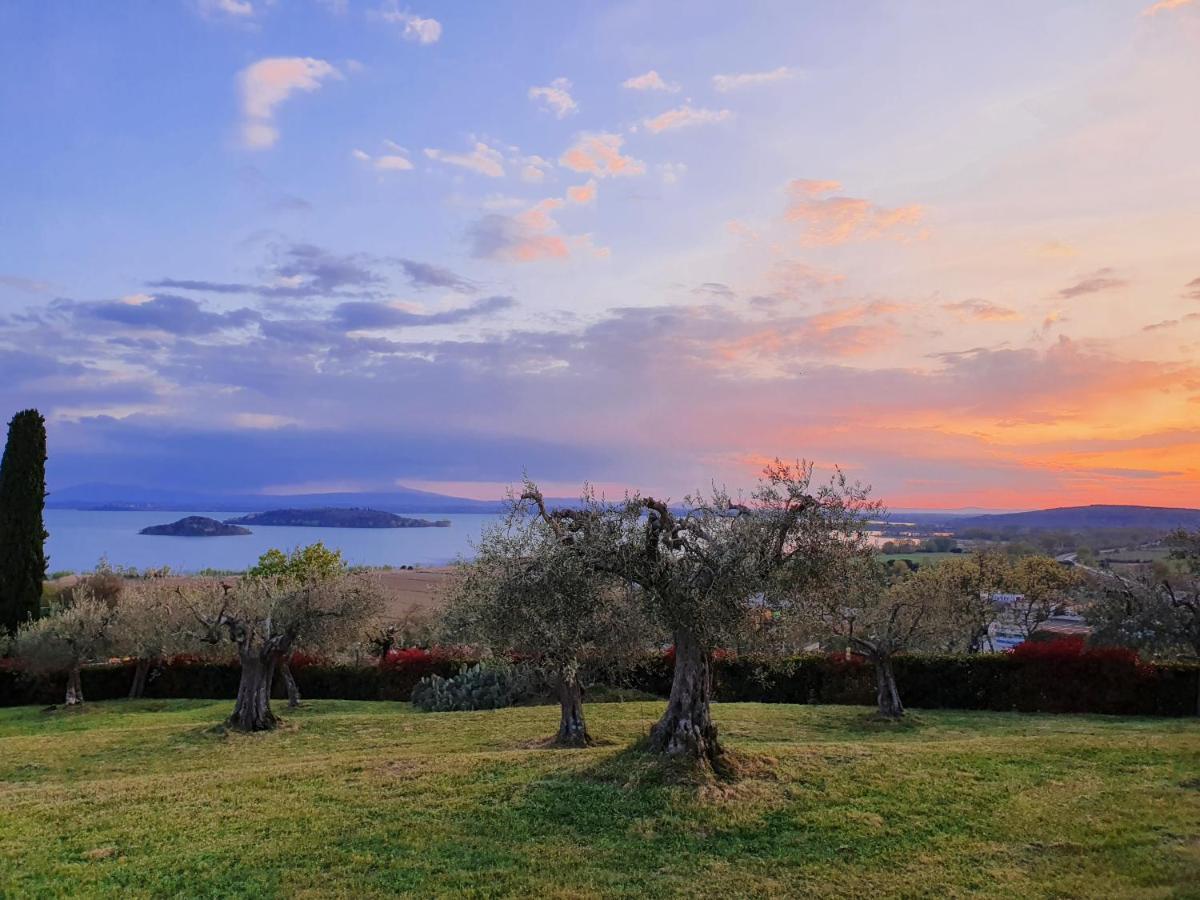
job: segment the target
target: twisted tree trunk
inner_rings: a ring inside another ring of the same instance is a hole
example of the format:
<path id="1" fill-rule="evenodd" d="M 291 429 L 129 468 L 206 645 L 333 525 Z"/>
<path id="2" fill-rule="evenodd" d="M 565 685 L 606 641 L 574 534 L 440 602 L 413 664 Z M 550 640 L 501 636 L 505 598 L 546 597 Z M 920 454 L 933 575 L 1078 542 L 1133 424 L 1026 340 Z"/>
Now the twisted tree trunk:
<path id="1" fill-rule="evenodd" d="M 898 719 L 904 716 L 904 709 L 899 696 L 890 655 L 886 654 L 872 656 L 876 676 L 877 688 L 878 713 L 882 717 L 893 719 Z"/>
<path id="2" fill-rule="evenodd" d="M 271 730 L 276 726 L 277 720 L 270 707 L 270 692 L 276 666 L 275 654 L 252 650 L 239 652 L 241 663 L 241 673 L 235 709 L 227 721 L 228 726 L 237 730 L 250 732 Z"/>
<path id="3" fill-rule="evenodd" d="M 561 709 L 560 726 L 554 743 L 560 746 L 583 747 L 592 744 L 592 739 L 587 730 L 582 703 L 582 690 L 577 678 L 573 675 L 562 674 L 557 678 L 557 690 Z"/>
<path id="4" fill-rule="evenodd" d="M 72 706 L 79 705 L 84 702 L 84 698 L 81 683 L 81 679 L 80 666 L 79 662 L 75 662 L 69 671 L 68 676 L 65 695 L 65 706 Z"/>
<path id="5" fill-rule="evenodd" d="M 129 696 L 130 699 L 137 699 L 143 697 L 148 674 L 151 666 L 152 661 L 147 658 L 139 658 L 136 663 L 133 681 L 130 689 Z"/>
<path id="6" fill-rule="evenodd" d="M 711 654 L 689 629 L 677 629 L 675 633 L 675 666 L 672 686 L 667 708 L 662 717 L 651 729 L 649 742 L 651 750 L 674 757 L 687 757 L 715 768 L 719 767 L 723 751 L 719 743 L 717 729 L 711 718 L 712 678 Z"/>
<path id="7" fill-rule="evenodd" d="M 296 682 L 286 660 L 280 662 L 281 673 L 285 684 L 288 696 L 288 708 L 298 708 L 302 698 Z"/>

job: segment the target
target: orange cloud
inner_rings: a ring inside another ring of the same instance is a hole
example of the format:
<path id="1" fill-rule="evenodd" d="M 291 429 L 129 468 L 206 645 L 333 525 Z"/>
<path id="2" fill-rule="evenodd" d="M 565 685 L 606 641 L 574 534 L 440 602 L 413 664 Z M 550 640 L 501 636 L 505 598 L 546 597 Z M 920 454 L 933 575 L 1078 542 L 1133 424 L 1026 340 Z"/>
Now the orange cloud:
<path id="1" fill-rule="evenodd" d="M 721 363 L 749 363 L 756 366 L 760 363 L 770 366 L 773 357 L 790 356 L 842 358 L 860 356 L 878 347 L 880 342 L 894 331 L 894 323 L 874 321 L 904 309 L 903 305 L 888 301 L 873 301 L 757 328 L 735 339 L 713 341 L 712 354 Z"/>
<path id="2" fill-rule="evenodd" d="M 713 124 L 728 120 L 733 115 L 729 109 L 715 110 L 691 107 L 688 103 L 682 106 L 665 112 L 657 116 L 644 120 L 644 126 L 654 133 L 706 124 Z"/>
<path id="3" fill-rule="evenodd" d="M 983 321 L 1010 321 L 1020 319 L 1020 314 L 1015 310 L 981 299 L 970 299 L 962 301 L 943 304 L 942 308 L 952 313 L 962 321 L 972 320 Z"/>
<path id="4" fill-rule="evenodd" d="M 567 196 L 570 201 L 578 204 L 585 205 L 594 201 L 597 195 L 597 185 L 596 180 L 592 179 L 582 185 L 572 186 L 567 189 Z"/>
<path id="5" fill-rule="evenodd" d="M 645 165 L 641 161 L 622 154 L 621 150 L 624 140 L 619 134 L 582 134 L 571 148 L 564 152 L 559 161 L 561 165 L 574 171 L 599 177 L 638 175 L 645 174 Z"/>
<path id="6" fill-rule="evenodd" d="M 791 198 L 785 214 L 785 220 L 803 225 L 802 243 L 812 245 L 836 245 L 859 240 L 884 239 L 902 240 L 923 238 L 926 233 L 918 229 L 924 214 L 923 208 L 916 204 L 890 209 L 877 206 L 868 200 L 844 196 L 823 196 L 841 188 L 839 182 L 798 179 L 789 182 L 788 189 Z"/>
<path id="7" fill-rule="evenodd" d="M 1143 10 L 1142 16 L 1152 16 L 1160 12 L 1181 8 L 1192 4 L 1195 0 L 1160 0 Z"/>

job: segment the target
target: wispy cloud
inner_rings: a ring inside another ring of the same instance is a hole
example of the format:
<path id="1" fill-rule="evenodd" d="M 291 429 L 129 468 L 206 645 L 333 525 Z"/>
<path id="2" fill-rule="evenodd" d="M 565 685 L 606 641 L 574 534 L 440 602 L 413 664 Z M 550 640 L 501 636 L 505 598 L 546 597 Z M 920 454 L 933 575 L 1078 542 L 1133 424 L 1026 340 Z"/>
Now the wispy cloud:
<path id="1" fill-rule="evenodd" d="M 671 93 L 677 93 L 682 87 L 677 83 L 671 83 L 664 80 L 656 70 L 652 69 L 643 74 L 626 79 L 621 85 L 624 88 L 639 91 L 657 91 Z"/>
<path id="2" fill-rule="evenodd" d="M 48 292 L 51 288 L 50 283 L 13 275 L 0 274 L 0 286 L 28 293 L 39 294 Z"/>
<path id="3" fill-rule="evenodd" d="M 621 152 L 624 140 L 620 135 L 608 133 L 580 135 L 575 142 L 560 158 L 559 163 L 572 171 L 604 177 L 611 176 L 640 175 L 645 172 L 645 165 L 640 161 Z"/>
<path id="4" fill-rule="evenodd" d="M 388 147 L 392 152 L 374 156 L 360 149 L 353 149 L 352 156 L 356 159 L 367 164 L 380 171 L 404 171 L 413 170 L 413 165 L 401 147 L 393 144 Z"/>
<path id="5" fill-rule="evenodd" d="M 361 254 L 337 254 L 312 244 L 293 243 L 273 248 L 273 259 L 268 269 L 270 278 L 266 283 L 254 284 L 197 279 L 163 278 L 146 283 L 149 288 L 192 291 L 221 294 L 251 294 L 270 299 L 305 300 L 311 299 L 369 295 L 380 292 L 387 280 L 371 266 L 376 260 Z"/>
<path id="6" fill-rule="evenodd" d="M 969 299 L 943 304 L 942 308 L 952 313 L 959 318 L 963 320 L 994 321 L 1010 321 L 1020 319 L 1020 315 L 1016 310 L 981 299 Z"/>
<path id="7" fill-rule="evenodd" d="M 404 39 L 425 45 L 435 43 L 440 39 L 442 32 L 442 26 L 438 20 L 417 15 L 407 10 L 401 10 L 397 0 L 393 0 L 378 11 L 378 15 L 382 20 L 402 27 L 402 35 Z"/>
<path id="8" fill-rule="evenodd" d="M 502 153 L 477 140 L 472 151 L 468 153 L 454 153 L 434 148 L 427 148 L 423 151 L 429 159 L 464 168 L 489 177 L 503 177 L 505 173 Z"/>
<path id="9" fill-rule="evenodd" d="M 1064 299 L 1069 299 L 1119 288 L 1126 286 L 1128 282 L 1114 276 L 1114 269 L 1106 267 L 1098 270 L 1084 277 L 1074 284 L 1058 291 L 1058 296 Z"/>
<path id="10" fill-rule="evenodd" d="M 578 111 L 578 105 L 569 92 L 573 84 L 567 79 L 562 77 L 554 79 L 549 85 L 531 87 L 528 92 L 528 97 L 538 103 L 544 109 L 553 113 L 557 118 L 561 119 Z"/>
<path id="11" fill-rule="evenodd" d="M 1188 283 L 1185 287 L 1185 293 L 1183 296 L 1188 299 L 1200 300 L 1200 277 L 1197 277 Z"/>
<path id="12" fill-rule="evenodd" d="M 473 282 L 446 268 L 410 259 L 397 260 L 412 285 L 419 287 L 437 287 L 446 288 L 461 293 L 474 293 L 477 289 L 477 285 Z"/>
<path id="13" fill-rule="evenodd" d="M 203 16 L 211 18 L 224 18 L 243 21 L 253 18 L 256 13 L 252 0 L 197 0 L 196 7 Z"/>
<path id="14" fill-rule="evenodd" d="M 574 235 L 563 233 L 554 217 L 566 204 L 587 205 L 594 201 L 597 191 L 596 179 L 590 179 L 586 184 L 568 187 L 565 198 L 549 197 L 514 215 L 495 213 L 485 215 L 469 229 L 472 256 L 515 263 L 527 263 L 548 260 L 564 260 L 578 253 L 594 257 L 606 257 L 609 253 L 608 248 L 595 246 L 590 234 Z"/>
<path id="15" fill-rule="evenodd" d="M 108 323 L 135 330 L 148 330 L 183 336 L 207 335 L 215 332 L 241 328 L 259 322 L 260 314 L 248 308 L 219 313 L 206 311 L 199 302 L 191 298 L 166 294 L 134 295 L 114 301 L 84 302 L 65 300 L 55 300 L 50 309 L 56 314 L 66 314 L 78 319 L 89 319 Z"/>
<path id="16" fill-rule="evenodd" d="M 373 302 L 349 302 L 340 304 L 333 310 L 332 321 L 340 328 L 349 331 L 457 324 L 509 309 L 516 304 L 511 296 L 493 296 L 479 299 L 464 307 L 434 312 L 420 312 L 405 305 Z"/>
<path id="17" fill-rule="evenodd" d="M 544 181 L 546 174 L 553 166 L 552 162 L 536 154 L 519 159 L 521 180 L 530 183 L 540 183 Z"/>
<path id="18" fill-rule="evenodd" d="M 721 74 L 713 76 L 712 81 L 714 88 L 719 92 L 724 93 L 750 87 L 790 80 L 799 74 L 796 69 L 786 66 L 781 66 L 775 69 L 768 71 L 734 74 Z"/>
<path id="19" fill-rule="evenodd" d="M 828 196 L 841 189 L 839 181 L 798 179 L 789 182 L 788 189 L 790 199 L 785 215 L 787 221 L 800 224 L 803 228 L 801 243 L 816 245 L 835 245 L 855 241 L 878 239 L 905 240 L 925 237 L 920 227 L 925 211 L 918 203 L 895 208 L 884 208 L 864 199 L 838 195 Z"/>
<path id="20" fill-rule="evenodd" d="M 279 138 L 279 132 L 274 123 L 277 107 L 296 91 L 312 92 L 317 90 L 325 80 L 342 77 L 340 72 L 327 61 L 308 57 L 276 57 L 259 60 L 241 71 L 238 78 L 242 112 L 242 140 L 247 147 L 261 149 L 273 146 Z"/>
<path id="21" fill-rule="evenodd" d="M 644 120 L 644 125 L 652 132 L 656 133 L 701 125 L 719 123 L 727 120 L 732 117 L 732 112 L 726 109 L 716 110 L 701 108 L 694 108 L 688 104 L 684 105 Z"/>

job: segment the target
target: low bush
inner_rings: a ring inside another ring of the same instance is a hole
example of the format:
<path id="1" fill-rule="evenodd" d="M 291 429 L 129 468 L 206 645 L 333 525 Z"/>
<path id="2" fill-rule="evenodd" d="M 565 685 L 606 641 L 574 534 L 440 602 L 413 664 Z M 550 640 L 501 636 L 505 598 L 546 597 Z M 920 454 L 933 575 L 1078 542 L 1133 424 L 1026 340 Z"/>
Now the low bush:
<path id="1" fill-rule="evenodd" d="M 531 677 L 521 668 L 508 665 L 478 663 L 463 670 L 453 677 L 445 678 L 435 674 L 421 679 L 412 691 L 411 702 L 420 709 L 432 712 L 467 711 L 497 709 L 512 706 L 531 695 Z"/>

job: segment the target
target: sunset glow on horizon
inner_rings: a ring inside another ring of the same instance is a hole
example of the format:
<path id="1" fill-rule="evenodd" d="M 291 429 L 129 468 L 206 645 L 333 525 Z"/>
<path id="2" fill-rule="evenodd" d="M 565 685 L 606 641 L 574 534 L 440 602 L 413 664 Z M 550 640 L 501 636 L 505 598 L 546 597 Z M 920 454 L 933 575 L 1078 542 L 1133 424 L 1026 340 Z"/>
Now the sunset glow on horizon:
<path id="1" fill-rule="evenodd" d="M 5 210 L 0 245 L 0 390 L 7 413 L 35 405 L 48 417 L 50 490 L 91 482 L 212 491 L 386 490 L 397 485 L 478 498 L 498 497 L 526 471 L 551 494 L 632 489 L 677 498 L 715 482 L 746 489 L 767 459 L 811 459 L 824 474 L 837 464 L 893 509 L 1021 509 L 1101 503 L 1200 506 L 1200 0 L 915 4 L 621 2 L 606 5 L 400 4 L 387 0 L 168 0 L 111 7 L 15 3 L 0 9 L 5 55 L 0 148 Z"/>

